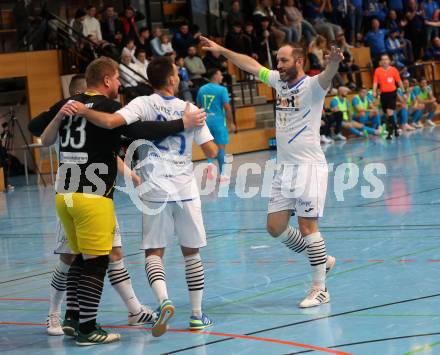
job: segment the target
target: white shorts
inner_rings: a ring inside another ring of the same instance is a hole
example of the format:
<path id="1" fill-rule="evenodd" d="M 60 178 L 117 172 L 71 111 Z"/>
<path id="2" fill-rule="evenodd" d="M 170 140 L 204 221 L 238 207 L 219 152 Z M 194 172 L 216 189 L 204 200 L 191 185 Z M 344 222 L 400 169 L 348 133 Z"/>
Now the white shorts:
<path id="1" fill-rule="evenodd" d="M 143 236 L 141 249 L 148 249 L 165 248 L 168 244 L 173 236 L 176 236 L 180 246 L 191 248 L 200 248 L 206 246 L 206 237 L 201 208 L 201 202 L 200 197 L 192 200 L 181 202 L 182 206 L 175 202 L 166 202 L 164 207 L 162 202 L 152 202 L 142 201 L 149 209 L 154 210 L 162 208 L 160 212 L 156 214 L 150 214 L 144 213 L 142 225 L 143 229 Z"/>
<path id="2" fill-rule="evenodd" d="M 56 247 L 54 251 L 55 254 L 73 254 L 69 246 L 68 241 L 61 222 L 57 216 L 57 223 L 56 230 L 57 242 Z M 116 224 L 113 240 L 112 247 L 122 247 L 122 243 L 120 231 L 117 219 Z"/>
<path id="3" fill-rule="evenodd" d="M 287 210 L 291 210 L 300 217 L 322 217 L 324 209 L 327 188 L 328 172 L 328 168 L 327 164 L 318 164 L 288 165 L 284 164 L 277 167 L 274 179 L 272 183 L 271 195 L 268 206 L 268 214 Z"/>

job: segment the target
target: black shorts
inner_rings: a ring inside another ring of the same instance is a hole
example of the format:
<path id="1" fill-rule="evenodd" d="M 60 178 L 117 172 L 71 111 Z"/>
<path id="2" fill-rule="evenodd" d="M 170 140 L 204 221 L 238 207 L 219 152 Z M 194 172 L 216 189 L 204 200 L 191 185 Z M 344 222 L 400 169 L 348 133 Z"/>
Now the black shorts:
<path id="1" fill-rule="evenodd" d="M 396 91 L 392 92 L 381 93 L 380 96 L 380 101 L 382 109 L 385 114 L 387 109 L 394 110 L 396 109 L 397 93 Z"/>

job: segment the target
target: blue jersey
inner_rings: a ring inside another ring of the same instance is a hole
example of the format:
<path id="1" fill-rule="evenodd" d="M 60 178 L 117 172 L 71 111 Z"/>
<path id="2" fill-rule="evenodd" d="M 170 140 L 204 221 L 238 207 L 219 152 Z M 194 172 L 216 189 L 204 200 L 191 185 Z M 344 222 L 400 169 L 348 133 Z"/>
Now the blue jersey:
<path id="1" fill-rule="evenodd" d="M 226 126 L 225 113 L 224 108 L 224 104 L 229 103 L 230 100 L 227 89 L 219 84 L 209 83 L 200 88 L 197 95 L 197 105 L 205 109 L 207 116 L 207 123 Z"/>

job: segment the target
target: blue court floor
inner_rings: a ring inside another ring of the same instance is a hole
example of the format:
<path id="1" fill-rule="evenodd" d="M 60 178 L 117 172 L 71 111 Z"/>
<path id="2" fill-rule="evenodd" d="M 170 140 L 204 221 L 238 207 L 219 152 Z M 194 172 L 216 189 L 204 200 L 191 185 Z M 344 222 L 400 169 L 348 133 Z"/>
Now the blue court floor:
<path id="1" fill-rule="evenodd" d="M 291 252 L 265 232 L 267 198 L 259 195 L 249 199 L 238 198 L 234 190 L 236 175 L 232 177 L 228 197 L 218 197 L 218 190 L 202 198 L 204 219 L 208 237 L 208 245 L 202 252 L 206 275 L 204 311 L 215 320 L 215 326 L 203 333 L 192 333 L 186 330 L 190 312 L 182 258 L 177 245 L 170 247 L 165 255 L 169 293 L 177 308 L 169 333 L 160 338 L 153 338 L 147 328 L 126 327 L 127 315 L 124 305 L 107 281 L 98 318 L 100 323 L 123 334 L 120 343 L 84 349 L 78 348 L 71 339 L 46 336 L 47 300 L 51 273 L 58 260 L 52 253 L 55 241 L 55 217 L 52 188 L 17 187 L 14 192 L 0 195 L 0 354 L 142 354 L 300 354 L 304 353 L 329 354 L 384 355 L 440 354 L 440 128 L 422 130 L 389 142 L 380 139 L 356 140 L 330 146 L 326 151 L 327 161 L 335 166 L 330 174 L 325 213 L 320 223 L 329 253 L 337 257 L 338 263 L 328 280 L 332 303 L 317 308 L 302 310 L 296 304 L 305 296 L 310 280 L 309 266 L 305 259 Z M 143 303 L 157 307 L 146 280 L 142 253 L 140 249 L 141 216 L 126 194 L 118 192 L 115 198 L 117 213 L 122 231 L 126 265 L 131 275 L 136 293 Z M 361 197 L 374 190 L 364 168 L 372 163 L 383 163 L 387 174 L 375 176 L 383 182 L 384 193 L 373 198 Z M 274 156 L 273 151 L 234 156 L 234 171 L 242 162 L 254 162 L 262 166 Z M 262 184 L 262 176 L 253 175 L 248 177 L 248 188 Z M 349 189 L 349 182 L 359 171 L 359 183 Z M 342 163 L 353 163 L 349 170 L 341 169 Z"/>

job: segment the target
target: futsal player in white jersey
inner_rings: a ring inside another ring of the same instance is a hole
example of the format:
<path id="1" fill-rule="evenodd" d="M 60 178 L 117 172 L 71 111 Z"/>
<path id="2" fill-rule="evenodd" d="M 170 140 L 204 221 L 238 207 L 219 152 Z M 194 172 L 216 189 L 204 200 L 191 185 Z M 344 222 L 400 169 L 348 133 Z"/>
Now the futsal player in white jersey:
<path id="1" fill-rule="evenodd" d="M 313 271 L 312 284 L 309 293 L 298 305 L 303 308 L 313 307 L 330 301 L 330 296 L 325 284 L 326 273 L 332 269 L 335 263 L 335 258 L 327 255 L 324 239 L 319 231 L 318 220 L 323 214 L 327 186 L 328 170 L 326 160 L 320 146 L 320 120 L 325 96 L 337 71 L 343 55 L 340 49 L 332 48 L 328 58 L 328 64 L 325 70 L 317 76 L 309 77 L 304 72 L 305 55 L 302 46 L 291 42 L 280 47 L 277 53 L 277 70 L 269 70 L 250 57 L 230 51 L 207 38 L 201 37 L 203 48 L 215 55 L 223 55 L 241 69 L 254 75 L 262 81 L 275 89 L 277 98 L 276 107 L 277 169 L 272 185 L 271 197 L 268 206 L 267 229 L 270 235 L 278 239 L 294 252 L 301 253 L 308 257 Z M 298 216 L 299 230 L 289 225 L 289 221 L 293 212 Z"/>
<path id="2" fill-rule="evenodd" d="M 212 320 L 202 312 L 202 298 L 204 286 L 204 269 L 198 249 L 206 246 L 206 238 L 201 209 L 200 197 L 193 171 L 192 156 L 192 146 L 193 140 L 199 145 L 208 158 L 216 158 L 218 149 L 208 128 L 206 125 L 180 133 L 149 145 L 142 145 L 139 150 L 139 156 L 142 163 L 140 173 L 143 183 L 139 189 L 143 203 L 152 213 L 143 213 L 143 239 L 141 248 L 145 250 L 146 261 L 145 267 L 148 280 L 160 304 L 158 319 L 153 327 L 153 336 L 160 336 L 167 331 L 167 323 L 174 314 L 174 307 L 169 299 L 165 279 L 165 271 L 162 259 L 170 237 L 175 235 L 178 239 L 185 262 L 185 270 L 192 310 L 192 314 L 189 321 L 189 329 L 200 330 L 213 324 Z M 147 70 L 150 83 L 155 90 L 153 95 L 139 97 L 133 100 L 126 106 L 114 114 L 108 114 L 87 109 L 79 103 L 72 103 L 79 114 L 98 126 L 111 128 L 141 120 L 174 120 L 190 113 L 206 117 L 206 113 L 198 108 L 175 97 L 179 86 L 178 68 L 166 57 L 157 57 L 150 62 Z"/>

